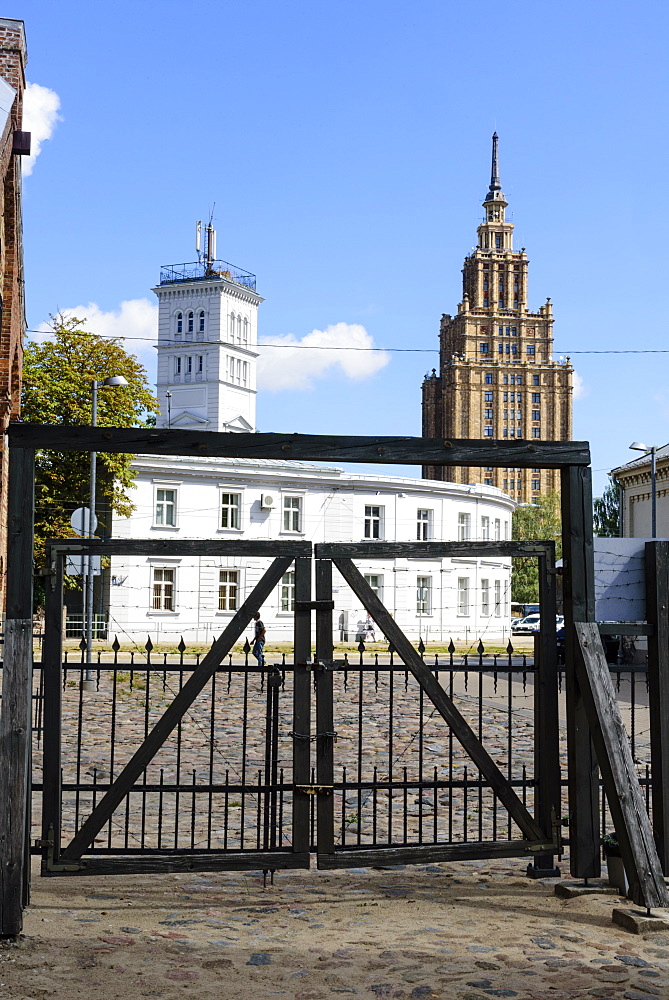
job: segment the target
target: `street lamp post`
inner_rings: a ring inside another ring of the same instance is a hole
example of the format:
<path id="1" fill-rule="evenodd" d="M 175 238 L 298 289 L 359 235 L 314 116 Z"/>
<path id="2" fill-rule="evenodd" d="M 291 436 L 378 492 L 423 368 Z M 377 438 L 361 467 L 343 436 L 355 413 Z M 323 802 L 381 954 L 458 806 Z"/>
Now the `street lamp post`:
<path id="1" fill-rule="evenodd" d="M 94 690 L 94 681 L 93 672 L 90 667 L 92 660 L 93 624 L 94 588 L 93 559 L 89 553 L 86 559 L 85 616 L 86 634 L 86 659 L 88 666 L 86 671 L 84 683 L 84 690 Z M 111 376 L 100 383 L 97 379 L 92 381 L 91 427 L 97 427 L 98 391 L 100 387 L 114 388 L 128 386 L 126 378 L 122 376 Z M 89 508 L 90 513 L 88 529 L 89 541 L 93 540 L 95 533 L 95 506 L 97 462 L 97 452 L 90 452 L 90 485 Z"/>
<path id="2" fill-rule="evenodd" d="M 629 446 L 631 450 L 637 450 L 650 455 L 651 463 L 651 538 L 657 538 L 656 481 L 656 446 L 647 446 L 639 442 L 634 442 Z"/>

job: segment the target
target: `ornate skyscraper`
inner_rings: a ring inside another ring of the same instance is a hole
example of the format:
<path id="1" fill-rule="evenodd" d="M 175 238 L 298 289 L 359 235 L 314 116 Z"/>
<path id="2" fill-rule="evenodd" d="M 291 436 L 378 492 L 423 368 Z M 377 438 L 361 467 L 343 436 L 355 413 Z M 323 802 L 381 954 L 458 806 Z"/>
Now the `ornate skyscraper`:
<path id="1" fill-rule="evenodd" d="M 478 245 L 465 260 L 463 271 L 463 297 L 455 316 L 443 314 L 440 329 L 440 366 L 423 383 L 423 436 L 451 438 L 572 440 L 572 365 L 553 360 L 553 311 L 550 298 L 536 313 L 528 311 L 528 259 L 524 249 L 513 251 L 513 224 L 505 220 L 507 202 L 501 188 L 498 166 L 498 136 L 493 134 L 491 183 L 483 204 L 485 216 L 478 228 Z M 559 474 L 554 470 L 426 467 L 424 477 L 462 483 L 481 482 L 498 487 L 522 503 L 559 488 Z"/>

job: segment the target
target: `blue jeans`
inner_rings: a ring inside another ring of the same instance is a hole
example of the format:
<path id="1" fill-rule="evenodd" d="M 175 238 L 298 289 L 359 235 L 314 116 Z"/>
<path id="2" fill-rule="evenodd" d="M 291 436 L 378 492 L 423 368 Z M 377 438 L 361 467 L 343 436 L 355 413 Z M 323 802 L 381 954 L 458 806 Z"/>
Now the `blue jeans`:
<path id="1" fill-rule="evenodd" d="M 265 638 L 259 638 L 254 643 L 252 650 L 252 654 L 257 660 L 260 667 L 264 667 L 264 654 Z"/>

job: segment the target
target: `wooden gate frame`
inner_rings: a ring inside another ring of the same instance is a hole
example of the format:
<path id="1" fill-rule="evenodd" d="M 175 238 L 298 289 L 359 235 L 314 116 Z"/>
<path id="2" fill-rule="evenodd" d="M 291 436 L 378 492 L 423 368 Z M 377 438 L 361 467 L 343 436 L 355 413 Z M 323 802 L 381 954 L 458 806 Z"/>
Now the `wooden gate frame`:
<path id="1" fill-rule="evenodd" d="M 35 449 L 138 454 L 442 466 L 560 468 L 561 480 L 565 619 L 571 873 L 577 877 L 595 877 L 600 873 L 599 842 L 598 770 L 591 731 L 608 737 L 598 741 L 600 754 L 615 755 L 625 766 L 616 768 L 610 758 L 603 769 L 604 789 L 621 826 L 617 830 L 634 900 L 647 906 L 669 906 L 669 901 L 647 814 L 640 815 L 628 792 L 633 763 L 614 697 L 607 704 L 612 716 L 602 717 L 602 705 L 592 691 L 593 672 L 584 666 L 600 639 L 576 630 L 575 623 L 594 623 L 594 579 L 590 456 L 587 442 L 452 440 L 405 437 L 293 435 L 25 424 L 17 423 L 9 426 L 7 592 L 0 746 L 0 937 L 15 937 L 22 928 L 22 911 L 29 898 L 30 836 L 33 545 L 34 539 L 34 473 Z M 600 672 L 599 680 L 613 696 L 610 677 Z"/>

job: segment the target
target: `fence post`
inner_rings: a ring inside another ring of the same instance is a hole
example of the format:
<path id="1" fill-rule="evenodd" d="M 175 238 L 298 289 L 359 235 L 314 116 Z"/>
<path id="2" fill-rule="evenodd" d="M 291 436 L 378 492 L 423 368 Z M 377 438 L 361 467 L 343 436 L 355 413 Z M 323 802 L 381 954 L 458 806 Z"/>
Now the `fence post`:
<path id="1" fill-rule="evenodd" d="M 311 659 L 311 613 L 308 609 L 299 611 L 297 605 L 294 614 L 294 668 L 293 691 L 293 728 L 296 735 L 293 741 L 293 785 L 308 785 L 311 781 L 311 675 L 306 662 Z M 310 850 L 310 799 L 307 793 L 293 789 L 293 853 L 309 855 Z M 311 602 L 311 558 L 297 557 L 295 561 L 295 602 Z"/>
<path id="2" fill-rule="evenodd" d="M 561 487 L 565 637 L 565 672 L 568 756 L 570 871 L 575 878 L 597 878 L 601 873 L 599 817 L 599 771 L 583 699 L 576 673 L 576 641 L 574 622 L 594 622 L 594 560 L 593 556 L 591 472 L 588 467 L 569 466 L 561 469 Z"/>
<path id="3" fill-rule="evenodd" d="M 316 615 L 316 656 L 318 663 L 316 674 L 317 781 L 319 785 L 334 786 L 334 723 L 333 700 L 333 646 L 332 611 L 325 608 L 318 608 Z M 319 855 L 334 855 L 334 793 L 331 791 L 317 798 L 317 849 Z M 332 601 L 332 561 L 328 559 L 316 559 L 316 601 Z"/>
<path id="4" fill-rule="evenodd" d="M 43 773 L 42 818 L 43 864 L 47 858 L 47 842 L 52 827 L 54 840 L 54 861 L 58 858 L 60 851 L 61 821 L 61 735 L 62 713 L 62 627 L 63 573 L 64 557 L 50 552 L 49 556 L 55 563 L 52 574 L 44 577 L 45 593 L 45 618 L 42 654 L 43 688 L 44 707 L 43 716 Z"/>
<path id="5" fill-rule="evenodd" d="M 553 839 L 558 831 L 561 818 L 561 778 L 559 756 L 559 736 L 556 619 L 556 585 L 554 553 L 552 559 L 544 555 L 539 556 L 539 592 L 541 612 L 541 630 L 534 638 L 534 683 L 535 749 L 534 758 L 535 800 L 534 815 L 547 837 Z M 528 865 L 527 874 L 532 878 L 560 877 L 560 870 L 555 865 L 553 853 L 537 856 L 533 864 Z"/>
<path id="6" fill-rule="evenodd" d="M 33 662 L 32 635 L 34 500 L 34 450 L 14 447 L 9 450 L 7 572 L 7 595 L 2 694 L 2 713 L 0 717 L 0 885 L 0 937 L 15 937 L 22 930 L 22 910 L 28 900 L 30 856 L 31 750 L 32 725 L 31 708 Z"/>
<path id="7" fill-rule="evenodd" d="M 653 831 L 664 875 L 669 874 L 669 758 L 669 541 L 650 541 L 645 543 L 646 620 L 655 627 L 648 639 L 648 669 L 652 794 Z"/>

